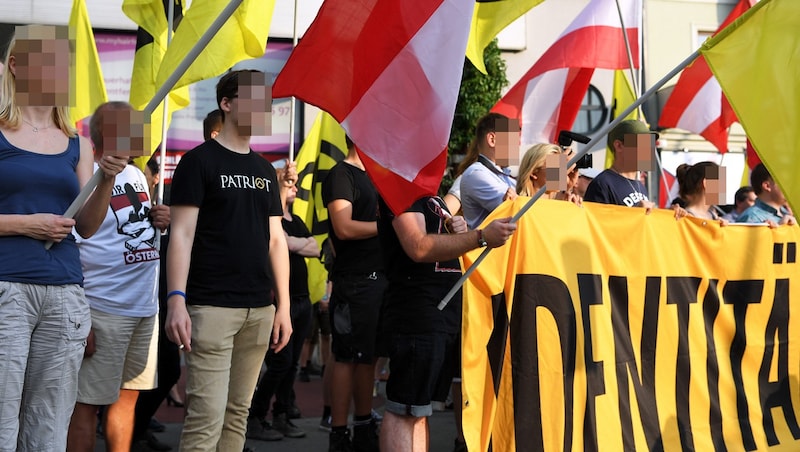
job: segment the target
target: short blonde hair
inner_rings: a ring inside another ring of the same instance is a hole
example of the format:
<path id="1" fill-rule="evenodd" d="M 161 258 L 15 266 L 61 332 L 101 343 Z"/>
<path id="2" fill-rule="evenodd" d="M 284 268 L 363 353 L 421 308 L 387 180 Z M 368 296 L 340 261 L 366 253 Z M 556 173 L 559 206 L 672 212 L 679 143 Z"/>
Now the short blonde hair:
<path id="1" fill-rule="evenodd" d="M 10 56 L 15 55 L 17 39 L 33 40 L 38 39 L 62 39 L 61 36 L 68 36 L 68 32 L 62 31 L 68 27 L 62 26 L 36 25 L 16 27 L 15 34 L 8 47 L 4 60 L 5 69 L 3 75 L 0 79 L 0 125 L 13 129 L 19 128 L 21 121 L 20 109 L 16 101 L 16 87 L 15 76 L 10 70 L 8 64 Z M 70 119 L 69 108 L 65 106 L 59 107 L 53 106 L 52 118 L 56 126 L 66 135 L 70 137 L 77 136 L 77 131 Z M 74 44 L 69 47 L 73 53 Z"/>
<path id="2" fill-rule="evenodd" d="M 531 178 L 532 173 L 545 165 L 545 161 L 548 154 L 561 153 L 561 148 L 557 145 L 549 143 L 538 143 L 529 148 L 525 153 L 521 161 L 518 174 L 516 191 L 519 195 L 532 196 L 535 192 Z"/>

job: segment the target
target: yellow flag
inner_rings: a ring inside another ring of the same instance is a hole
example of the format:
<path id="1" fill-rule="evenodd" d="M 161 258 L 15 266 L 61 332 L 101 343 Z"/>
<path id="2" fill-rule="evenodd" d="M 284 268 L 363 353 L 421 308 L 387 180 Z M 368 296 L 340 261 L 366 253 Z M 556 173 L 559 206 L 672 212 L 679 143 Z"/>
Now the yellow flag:
<path id="1" fill-rule="evenodd" d="M 800 33 L 800 2 L 789 0 L 761 0 L 738 19 L 704 44 L 700 50 L 717 79 L 761 160 L 781 187 L 784 194 L 795 211 L 800 207 L 800 181 L 797 177 L 800 166 L 800 157 L 795 149 L 800 138 Z"/>
<path id="2" fill-rule="evenodd" d="M 329 225 L 328 214 L 321 196 L 322 183 L 331 168 L 347 156 L 347 148 L 345 140 L 345 131 L 331 115 L 323 111 L 318 114 L 309 134 L 298 153 L 296 161 L 298 176 L 298 192 L 291 211 L 302 219 L 320 246 L 328 236 Z M 319 301 L 325 293 L 327 278 L 327 272 L 319 259 L 307 258 L 310 299 L 314 302 Z"/>
<path id="3" fill-rule="evenodd" d="M 478 70 L 485 74 L 487 72 L 484 63 L 484 50 L 497 34 L 510 24 L 529 10 L 544 0 L 476 0 L 467 47 L 466 56 Z"/>
<path id="4" fill-rule="evenodd" d="M 107 95 L 93 32 L 84 0 L 74 0 L 72 7 L 69 23 L 75 37 L 75 70 L 73 79 L 75 98 L 75 104 L 70 110 L 70 118 L 73 124 L 91 115 L 98 106 L 107 101 Z"/>
<path id="5" fill-rule="evenodd" d="M 614 74 L 613 97 L 613 101 L 611 111 L 611 119 L 614 119 L 629 106 L 634 103 L 637 98 L 631 84 L 628 79 L 626 73 L 629 70 L 615 70 Z M 613 164 L 614 160 L 614 156 L 610 151 L 606 151 L 605 168 L 610 168 Z M 639 110 L 637 108 L 624 119 L 639 119 Z"/>
<path id="6" fill-rule="evenodd" d="M 164 0 L 124 0 L 122 7 L 124 13 L 139 26 L 133 69 L 131 80 L 130 103 L 135 108 L 141 110 L 149 103 L 161 85 L 156 83 L 156 77 L 167 47 L 167 37 L 168 23 Z M 150 117 L 151 127 L 150 152 L 155 151 L 161 141 L 162 136 L 163 102 L 155 108 Z M 188 88 L 174 89 L 169 93 L 167 126 L 168 128 L 173 112 L 185 107 L 189 104 L 189 97 Z M 175 0 L 174 25 L 180 22 L 182 15 L 182 4 L 180 0 Z M 137 159 L 137 166 L 142 168 L 146 162 L 147 158 Z"/>
<path id="7" fill-rule="evenodd" d="M 258 58 L 264 55 L 275 0 L 244 0 L 175 85 L 176 88 L 220 75 L 242 60 Z M 164 57 L 163 62 L 158 72 L 157 82 L 160 86 L 168 79 L 189 51 L 207 30 L 229 2 L 225 0 L 194 0 L 185 17 L 177 29 L 172 42 Z"/>

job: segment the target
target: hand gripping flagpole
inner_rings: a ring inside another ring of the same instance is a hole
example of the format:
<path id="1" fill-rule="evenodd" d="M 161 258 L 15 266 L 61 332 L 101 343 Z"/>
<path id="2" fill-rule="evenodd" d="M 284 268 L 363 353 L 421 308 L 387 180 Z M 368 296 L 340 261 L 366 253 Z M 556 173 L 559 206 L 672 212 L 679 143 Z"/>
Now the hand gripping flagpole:
<path id="1" fill-rule="evenodd" d="M 159 89 L 151 100 L 143 109 L 146 115 L 150 115 L 170 91 L 212 39 L 230 17 L 243 0 L 231 0 L 228 4 L 182 60 L 170 76 Z M 77 213 L 102 179 L 102 170 L 98 169 L 83 188 L 64 214 L 64 218 L 74 218 Z M 53 246 L 53 242 L 49 240 L 45 245 L 46 250 Z"/>
<path id="2" fill-rule="evenodd" d="M 632 104 L 629 106 L 612 121 L 596 134 L 592 140 L 571 158 L 567 164 L 569 168 L 587 153 L 629 114 L 641 105 L 659 89 L 693 61 L 700 55 L 699 48 L 666 75 L 666 76 L 657 82 Z M 483 261 L 491 250 L 490 248 L 486 248 L 473 263 L 440 302 L 438 306 L 438 310 L 443 310 L 475 270 L 479 264 Z M 516 223 L 546 191 L 546 187 L 541 187 L 533 196 L 511 219 L 511 223 Z"/>

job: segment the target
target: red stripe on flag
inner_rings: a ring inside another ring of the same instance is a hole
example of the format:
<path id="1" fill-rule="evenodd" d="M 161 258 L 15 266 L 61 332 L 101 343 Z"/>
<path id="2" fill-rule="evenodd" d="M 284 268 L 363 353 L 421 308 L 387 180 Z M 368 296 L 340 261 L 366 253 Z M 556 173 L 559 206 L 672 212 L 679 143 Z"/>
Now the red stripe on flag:
<path id="1" fill-rule="evenodd" d="M 396 213 L 405 211 L 411 203 L 422 197 L 432 194 L 429 187 L 433 186 L 438 187 L 446 168 L 447 158 L 447 149 L 421 170 L 414 181 L 410 182 L 372 160 L 367 154 L 359 150 L 359 155 L 367 170 L 368 174 L 383 198 L 391 210 Z"/>
<path id="2" fill-rule="evenodd" d="M 302 52 L 294 51 L 273 85 L 273 98 L 289 97 L 295 95 L 302 100 L 324 109 L 341 122 L 385 69 L 398 55 L 444 0 L 411 2 L 367 0 L 337 0 L 324 2 L 312 24 L 304 36 L 298 48 L 303 48 Z M 363 39 L 375 36 L 385 36 L 391 39 Z M 303 86 L 302 92 L 298 93 L 295 86 Z M 319 74 L 333 74 L 329 77 L 320 77 Z M 402 18 L 402 20 L 387 20 L 387 18 Z M 342 78 L 340 74 L 351 74 Z"/>

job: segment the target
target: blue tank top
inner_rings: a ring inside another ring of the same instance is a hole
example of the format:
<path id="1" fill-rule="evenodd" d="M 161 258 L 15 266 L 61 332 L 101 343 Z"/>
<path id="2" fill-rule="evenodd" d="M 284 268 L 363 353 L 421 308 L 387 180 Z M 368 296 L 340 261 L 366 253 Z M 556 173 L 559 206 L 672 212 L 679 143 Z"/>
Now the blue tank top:
<path id="1" fill-rule="evenodd" d="M 80 146 L 78 137 L 70 138 L 66 151 L 53 155 L 44 155 L 23 150 L 10 143 L 0 131 L 0 214 L 23 214 L 44 213 L 63 214 L 81 190 L 76 173 L 76 169 L 80 156 Z M 78 249 L 74 237 L 70 235 L 62 241 L 45 250 L 45 242 L 25 236 L 0 236 L 0 280 L 5 281 L 47 285 L 82 284 L 83 280 Z"/>

